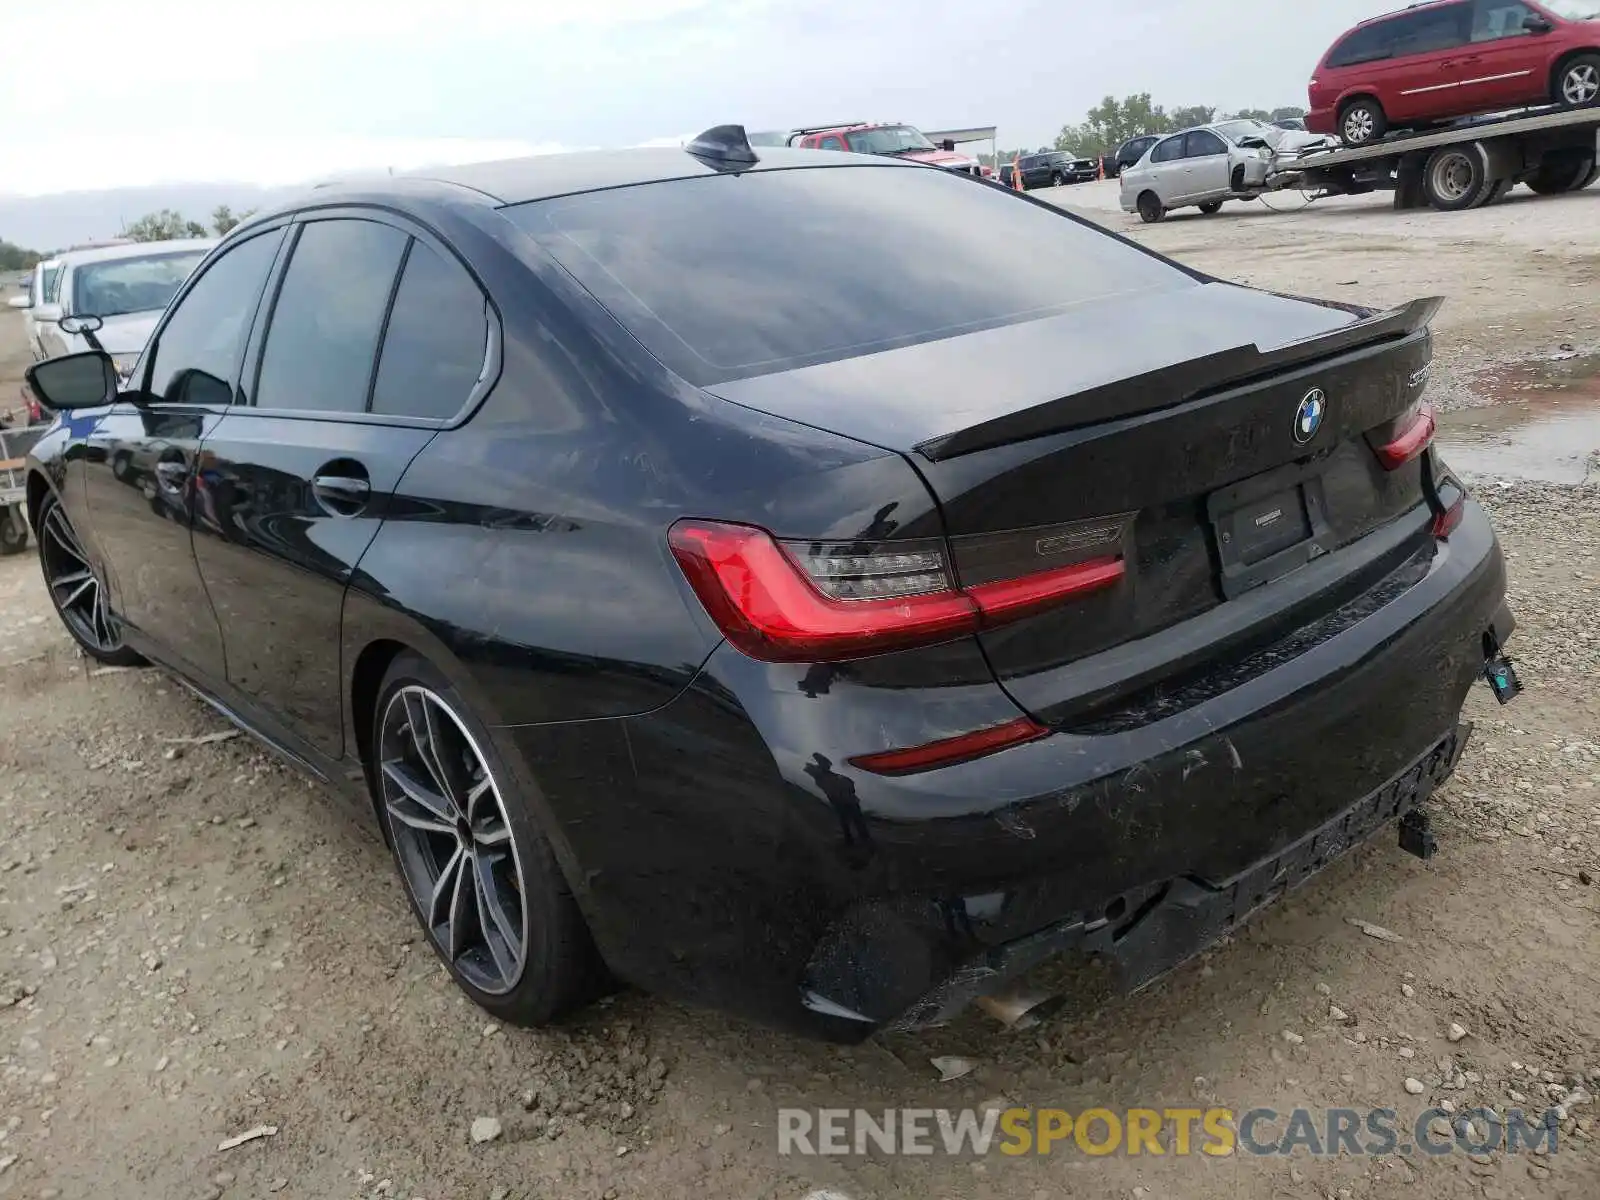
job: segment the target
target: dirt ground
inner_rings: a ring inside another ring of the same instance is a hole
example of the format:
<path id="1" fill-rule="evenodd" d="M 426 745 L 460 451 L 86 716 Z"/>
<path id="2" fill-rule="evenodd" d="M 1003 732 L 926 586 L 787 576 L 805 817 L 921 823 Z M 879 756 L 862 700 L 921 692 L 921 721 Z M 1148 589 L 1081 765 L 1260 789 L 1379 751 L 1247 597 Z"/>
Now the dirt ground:
<path id="1" fill-rule="evenodd" d="M 1600 877 L 1600 637 L 1593 622 L 1600 571 L 1600 488 L 1486 479 L 1480 489 L 1503 535 L 1520 629 L 1512 647 L 1529 691 L 1505 710 L 1480 689 L 1468 704 L 1477 731 L 1456 777 L 1434 803 L 1442 851 L 1424 864 L 1381 837 L 1146 994 L 1067 1010 L 1022 1033 L 975 1013 L 946 1029 L 843 1048 L 805 1043 L 627 992 L 551 1032 L 500 1028 L 456 994 L 414 927 L 380 841 L 339 816 L 320 790 L 239 738 L 178 742 L 226 727 L 159 672 L 89 670 L 54 622 L 31 554 L 0 563 L 0 1197 L 348 1197 L 798 1200 L 819 1189 L 856 1198 L 1123 1196 L 1143 1200 L 1600 1196 L 1594 1103 L 1600 1072 Z M 1282 290 L 1386 305 L 1426 293 L 1450 297 L 1438 329 L 1439 397 L 1451 406 L 1523 404 L 1504 373 L 1584 358 L 1597 347 L 1600 191 L 1459 215 L 1397 214 L 1371 200 L 1274 215 L 1255 205 L 1143 229 L 1106 205 L 1113 185 L 1087 185 L 1058 197 L 1150 245 L 1224 276 Z M 805 1158 L 776 1154 L 777 1107 L 957 1107 L 999 1100 L 1042 1107 L 1396 1108 L 1404 1123 L 1429 1106 L 1566 1109 L 1556 1154 L 1355 1157 L 1051 1156 Z M 20 321 L 0 314 L 0 397 L 13 395 L 20 370 Z M 941 1054 L 971 1058 L 974 1072 L 944 1084 L 928 1060 Z M 500 1122 L 500 1137 L 477 1144 L 468 1131 L 483 1116 Z M 261 1125 L 277 1132 L 224 1151 L 222 1140 Z M 1368 937 L 1348 919 L 1377 923 L 1400 940 Z"/>

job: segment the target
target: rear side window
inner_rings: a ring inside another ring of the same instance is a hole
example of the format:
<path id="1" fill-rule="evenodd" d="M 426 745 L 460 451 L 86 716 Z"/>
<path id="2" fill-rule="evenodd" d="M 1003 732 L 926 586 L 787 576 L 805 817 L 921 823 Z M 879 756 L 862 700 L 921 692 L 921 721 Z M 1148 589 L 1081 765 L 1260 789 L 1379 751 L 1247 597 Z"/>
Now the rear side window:
<path id="1" fill-rule="evenodd" d="M 231 404 L 245 341 L 283 237 L 283 229 L 275 229 L 231 246 L 216 257 L 182 297 L 158 335 L 147 388 L 155 398 L 173 403 Z"/>
<path id="2" fill-rule="evenodd" d="M 414 241 L 408 254 L 383 342 L 371 411 L 392 415 L 447 419 L 461 411 L 485 365 L 488 330 L 484 297 L 459 261 L 439 255 L 423 241 Z"/>
<path id="3" fill-rule="evenodd" d="M 1328 56 L 1327 63 L 1328 67 L 1340 67 L 1382 60 L 1391 56 L 1393 39 L 1392 22 L 1380 22 L 1357 29 L 1340 42 Z"/>
<path id="4" fill-rule="evenodd" d="M 899 166 L 847 166 L 835 168 L 761 170 L 618 188 L 520 205 L 503 210 L 599 299 L 649 350 L 684 378 L 700 386 L 1036 319 L 1123 294 L 1183 286 L 1187 274 L 1062 213 L 950 172 Z"/>
<path id="5" fill-rule="evenodd" d="M 1418 10 L 1401 15 L 1389 22 L 1392 41 L 1391 54 L 1396 57 L 1424 54 L 1458 47 L 1468 42 L 1470 21 L 1470 4 L 1460 3 L 1433 9 Z"/>
<path id="6" fill-rule="evenodd" d="M 344 219 L 311 222 L 304 226 L 278 292 L 261 357 L 255 401 L 260 408 L 333 412 L 364 412 L 384 318 L 409 237 L 397 229 L 370 221 Z"/>
<path id="7" fill-rule="evenodd" d="M 1170 139 L 1158 145 L 1151 157 L 1153 162 L 1169 162 L 1178 160 L 1184 157 L 1184 148 L 1185 138 L 1181 135 Z"/>

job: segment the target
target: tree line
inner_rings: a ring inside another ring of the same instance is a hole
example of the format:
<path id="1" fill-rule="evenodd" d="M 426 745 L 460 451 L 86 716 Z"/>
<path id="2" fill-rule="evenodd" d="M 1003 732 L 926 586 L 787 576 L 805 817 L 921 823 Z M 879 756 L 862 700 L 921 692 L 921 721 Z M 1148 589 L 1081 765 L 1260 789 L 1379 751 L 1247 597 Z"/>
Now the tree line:
<path id="1" fill-rule="evenodd" d="M 1109 95 L 1098 105 L 1090 109 L 1082 123 L 1064 125 L 1051 146 L 1002 151 L 998 157 L 1003 164 L 1018 155 L 1058 150 L 1093 159 L 1112 152 L 1129 139 L 1146 134 L 1161 134 L 1221 120 L 1252 118 L 1266 122 L 1305 117 L 1306 109 L 1296 106 L 1286 106 L 1273 109 L 1245 109 L 1225 114 L 1216 106 L 1182 106 L 1169 110 L 1153 103 L 1151 92 L 1144 92 L 1118 99 Z"/>
<path id="2" fill-rule="evenodd" d="M 189 219 L 173 209 L 163 209 L 145 215 L 126 225 L 119 236 L 138 242 L 145 242 L 225 235 L 253 213 L 253 209 L 235 215 L 229 205 L 223 204 L 212 210 L 210 227 Z"/>
<path id="3" fill-rule="evenodd" d="M 251 210 L 235 214 L 228 205 L 220 205 L 212 212 L 209 226 L 190 219 L 171 209 L 163 209 L 143 216 L 125 225 L 118 236 L 137 242 L 146 242 L 225 235 L 255 211 Z M 60 250 L 40 251 L 29 249 L 0 238 L 0 271 L 31 270 L 40 260 L 57 256 Z"/>

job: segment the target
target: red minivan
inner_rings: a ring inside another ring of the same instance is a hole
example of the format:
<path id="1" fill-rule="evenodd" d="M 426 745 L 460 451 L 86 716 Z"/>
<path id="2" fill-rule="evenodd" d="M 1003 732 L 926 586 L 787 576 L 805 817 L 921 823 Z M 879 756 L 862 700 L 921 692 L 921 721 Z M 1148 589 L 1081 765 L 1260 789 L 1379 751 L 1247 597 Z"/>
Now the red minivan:
<path id="1" fill-rule="evenodd" d="M 1478 114 L 1548 103 L 1582 106 L 1600 102 L 1600 0 L 1441 0 L 1364 22 L 1341 37 L 1322 59 L 1309 86 L 1310 113 L 1305 120 L 1310 131 L 1339 135 L 1347 145 L 1369 144 L 1393 130 Z"/>

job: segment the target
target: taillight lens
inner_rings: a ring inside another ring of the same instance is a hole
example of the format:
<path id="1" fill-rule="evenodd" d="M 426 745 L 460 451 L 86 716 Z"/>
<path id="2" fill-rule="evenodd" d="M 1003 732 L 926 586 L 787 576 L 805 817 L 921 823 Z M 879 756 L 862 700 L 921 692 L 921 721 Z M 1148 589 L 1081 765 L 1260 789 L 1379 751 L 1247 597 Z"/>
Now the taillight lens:
<path id="1" fill-rule="evenodd" d="M 1121 556 L 1106 555 L 1015 578 L 957 587 L 941 540 L 861 544 L 781 542 L 757 527 L 712 521 L 689 520 L 676 523 L 668 534 L 672 552 L 708 614 L 731 643 L 753 658 L 778 662 L 815 662 L 843 660 L 947 640 L 1023 618 L 1077 596 L 1116 584 L 1126 571 Z"/>
<path id="2" fill-rule="evenodd" d="M 1464 516 L 1464 506 L 1466 498 L 1465 488 L 1451 476 L 1445 475 L 1437 486 L 1438 499 L 1444 510 L 1437 513 L 1432 526 L 1432 533 L 1435 538 L 1445 541 L 1460 524 Z"/>
<path id="3" fill-rule="evenodd" d="M 1436 428 L 1435 412 L 1431 405 L 1418 403 L 1400 417 L 1369 432 L 1367 438 L 1380 462 L 1386 470 L 1395 470 L 1419 457 L 1431 444 Z"/>

